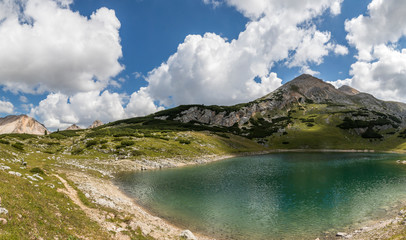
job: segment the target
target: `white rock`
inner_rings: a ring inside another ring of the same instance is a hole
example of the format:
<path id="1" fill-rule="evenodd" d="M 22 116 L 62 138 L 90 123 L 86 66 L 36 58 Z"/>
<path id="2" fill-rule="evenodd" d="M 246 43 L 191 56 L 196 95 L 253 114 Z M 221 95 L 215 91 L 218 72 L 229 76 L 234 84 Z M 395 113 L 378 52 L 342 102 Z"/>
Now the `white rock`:
<path id="1" fill-rule="evenodd" d="M 4 208 L 0 208 L 0 214 L 8 214 L 8 210 Z"/>
<path id="2" fill-rule="evenodd" d="M 194 235 L 190 230 L 185 230 L 181 232 L 180 236 L 182 239 L 191 240 L 197 240 L 197 239 Z"/>
<path id="3" fill-rule="evenodd" d="M 3 218 L 0 218 L 0 224 L 4 225 L 7 224 L 7 220 Z"/>
<path id="4" fill-rule="evenodd" d="M 37 179 L 29 175 L 27 175 L 27 178 L 31 179 L 33 181 L 39 181 Z"/>
<path id="5" fill-rule="evenodd" d="M 7 166 L 0 166 L 0 170 L 10 170 L 11 168 Z"/>
<path id="6" fill-rule="evenodd" d="M 337 232 L 336 236 L 339 237 L 344 237 L 348 234 L 347 233 L 341 232 Z"/>
<path id="7" fill-rule="evenodd" d="M 12 175 L 14 175 L 20 177 L 22 176 L 22 174 L 18 172 L 11 171 L 7 172 Z"/>

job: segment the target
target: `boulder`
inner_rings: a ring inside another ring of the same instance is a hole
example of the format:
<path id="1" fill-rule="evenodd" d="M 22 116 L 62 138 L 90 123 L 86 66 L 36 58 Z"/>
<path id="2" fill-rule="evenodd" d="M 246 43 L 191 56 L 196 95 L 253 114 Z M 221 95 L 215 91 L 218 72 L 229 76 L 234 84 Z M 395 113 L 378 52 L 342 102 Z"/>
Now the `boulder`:
<path id="1" fill-rule="evenodd" d="M 181 232 L 180 237 L 181 239 L 192 240 L 197 240 L 197 239 L 194 235 L 190 230 L 185 230 Z"/>

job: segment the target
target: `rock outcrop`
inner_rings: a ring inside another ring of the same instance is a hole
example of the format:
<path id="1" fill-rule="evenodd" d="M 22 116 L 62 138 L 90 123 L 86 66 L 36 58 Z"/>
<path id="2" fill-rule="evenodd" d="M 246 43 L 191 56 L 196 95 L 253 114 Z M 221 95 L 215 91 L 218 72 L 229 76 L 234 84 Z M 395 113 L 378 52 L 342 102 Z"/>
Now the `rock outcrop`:
<path id="1" fill-rule="evenodd" d="M 103 125 L 103 124 L 100 120 L 96 120 L 92 123 L 93 124 L 89 126 L 88 129 L 90 129 L 98 127 Z"/>
<path id="2" fill-rule="evenodd" d="M 39 135 L 43 135 L 49 132 L 45 126 L 33 118 L 26 115 L 12 115 L 1 118 L 0 119 L 0 134 L 21 133 Z"/>
<path id="3" fill-rule="evenodd" d="M 81 128 L 75 124 L 72 125 L 65 130 L 80 130 Z"/>

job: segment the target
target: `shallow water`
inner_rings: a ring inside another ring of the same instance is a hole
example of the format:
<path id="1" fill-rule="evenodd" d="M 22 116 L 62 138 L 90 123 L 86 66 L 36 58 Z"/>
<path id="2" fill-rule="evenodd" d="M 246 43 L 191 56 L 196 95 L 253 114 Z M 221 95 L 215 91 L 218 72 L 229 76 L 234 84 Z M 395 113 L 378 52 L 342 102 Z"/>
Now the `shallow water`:
<path id="1" fill-rule="evenodd" d="M 116 183 L 140 204 L 155 214 L 185 228 L 221 239 L 299 239 L 306 238 L 313 239 L 328 231 L 332 232 L 370 220 L 387 216 L 389 208 L 401 203 L 406 196 L 406 166 L 395 163 L 402 156 L 394 154 L 360 153 L 282 153 L 260 156 L 240 157 L 200 166 L 132 173 L 124 173 L 117 176 Z"/>

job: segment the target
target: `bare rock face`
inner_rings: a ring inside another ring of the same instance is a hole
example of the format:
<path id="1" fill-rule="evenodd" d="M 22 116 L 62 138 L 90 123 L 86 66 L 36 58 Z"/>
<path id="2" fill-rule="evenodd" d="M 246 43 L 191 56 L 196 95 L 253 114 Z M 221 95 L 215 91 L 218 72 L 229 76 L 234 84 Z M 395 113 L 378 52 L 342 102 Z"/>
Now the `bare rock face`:
<path id="1" fill-rule="evenodd" d="M 90 129 L 98 127 L 103 125 L 103 121 L 102 123 L 100 120 L 96 120 L 92 123 L 93 124 L 89 126 L 88 129 Z"/>
<path id="2" fill-rule="evenodd" d="M 45 126 L 33 118 L 30 117 L 26 115 L 11 115 L 3 118 L 0 118 L 0 134 L 19 133 L 24 133 L 28 134 L 41 135 L 48 134 L 49 132 Z"/>
<path id="3" fill-rule="evenodd" d="M 75 124 L 72 125 L 65 130 L 80 130 L 81 128 Z"/>

